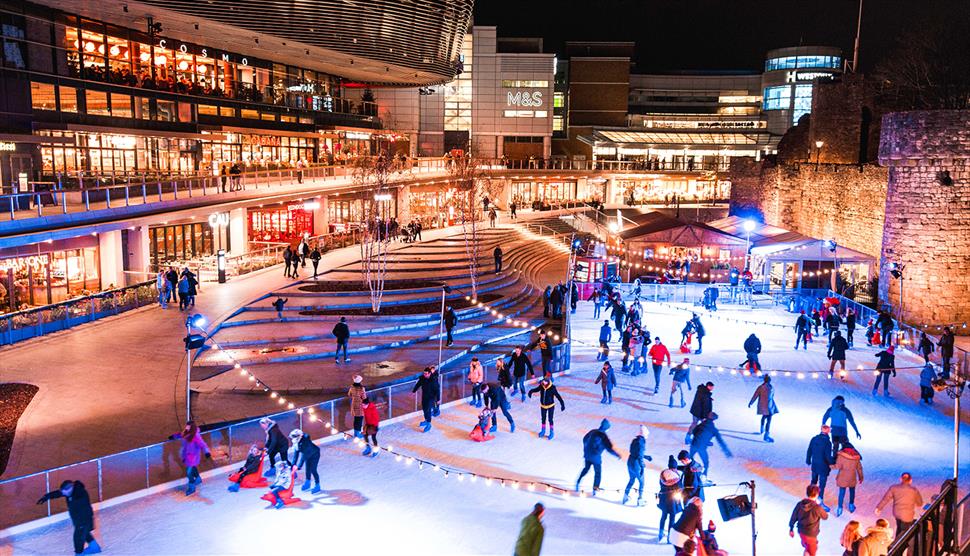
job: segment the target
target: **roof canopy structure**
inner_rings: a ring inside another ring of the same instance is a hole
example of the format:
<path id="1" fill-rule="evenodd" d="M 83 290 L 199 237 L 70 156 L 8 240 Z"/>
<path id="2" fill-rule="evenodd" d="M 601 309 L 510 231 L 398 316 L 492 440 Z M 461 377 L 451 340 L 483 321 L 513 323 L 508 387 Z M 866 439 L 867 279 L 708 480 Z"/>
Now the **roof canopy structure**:
<path id="1" fill-rule="evenodd" d="M 638 225 L 627 229 L 617 234 L 624 242 L 643 241 L 660 241 L 684 247 L 714 244 L 725 245 L 739 245 L 743 247 L 745 240 L 719 230 L 706 224 L 695 222 L 686 222 L 655 211 L 636 218 Z"/>
<path id="2" fill-rule="evenodd" d="M 447 82 L 455 77 L 462 44 L 472 16 L 473 0 L 410 0 L 388 1 L 327 0 L 108 0 L 93 2 L 83 0 L 35 0 L 39 3 L 61 10 L 77 12 L 121 26 L 146 29 L 149 16 L 162 27 L 161 37 L 199 44 L 245 55 L 292 64 L 324 72 L 353 81 L 400 86 L 421 86 Z"/>
<path id="3" fill-rule="evenodd" d="M 769 147 L 772 143 L 773 135 L 764 130 L 710 129 L 652 129 L 648 130 L 627 128 L 596 128 L 588 135 L 581 135 L 578 139 L 592 146 L 636 147 L 649 148 L 687 148 L 691 147 L 712 148 L 734 147 L 756 149 Z"/>

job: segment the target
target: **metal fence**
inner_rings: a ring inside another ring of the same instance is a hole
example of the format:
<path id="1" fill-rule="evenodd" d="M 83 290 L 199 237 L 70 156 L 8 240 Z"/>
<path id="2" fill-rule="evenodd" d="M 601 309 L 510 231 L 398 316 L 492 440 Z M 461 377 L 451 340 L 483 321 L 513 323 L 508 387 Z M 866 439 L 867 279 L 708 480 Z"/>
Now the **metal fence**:
<path id="1" fill-rule="evenodd" d="M 180 459 L 180 440 L 171 440 L 60 467 L 0 481 L 0 530 L 56 514 L 64 506 L 50 503 L 37 505 L 36 500 L 65 480 L 81 480 L 87 487 L 93 502 L 100 502 L 185 478 L 185 469 Z M 265 434 L 259 425 L 259 417 L 203 432 L 202 437 L 209 447 L 213 456 L 211 460 L 203 460 L 200 466 L 202 472 L 244 460 L 252 444 L 263 445 Z M 269 415 L 285 433 L 295 428 L 304 429 L 313 439 L 326 436 L 324 424 L 330 423 L 342 432 L 353 428 L 350 399 L 344 396 L 292 410 Z M 369 398 L 377 404 L 382 421 L 411 415 L 420 412 L 420 394 L 411 393 L 417 379 L 406 379 L 368 391 Z M 440 373 L 441 404 L 462 400 L 470 396 L 472 391 L 465 368 Z M 568 360 L 563 360 L 564 346 L 560 345 L 555 347 L 552 371 L 558 373 L 568 369 Z M 492 361 L 483 361 L 486 382 L 497 382 L 496 364 Z"/>
<path id="2" fill-rule="evenodd" d="M 109 290 L 63 302 L 0 315 L 0 345 L 10 344 L 72 327 L 157 302 L 158 296 L 155 281 L 151 280 L 125 287 Z"/>

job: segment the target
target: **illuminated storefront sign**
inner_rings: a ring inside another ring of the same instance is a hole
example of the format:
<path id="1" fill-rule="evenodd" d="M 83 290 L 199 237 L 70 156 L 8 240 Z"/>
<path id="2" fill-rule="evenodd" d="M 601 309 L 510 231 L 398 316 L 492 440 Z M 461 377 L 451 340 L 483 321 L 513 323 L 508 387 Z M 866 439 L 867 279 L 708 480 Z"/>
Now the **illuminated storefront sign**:
<path id="1" fill-rule="evenodd" d="M 762 120 L 749 120 L 735 121 L 729 120 L 725 121 L 721 120 L 695 121 L 659 120 L 644 120 L 643 125 L 648 128 L 661 129 L 758 129 L 767 127 L 767 122 Z"/>
<path id="2" fill-rule="evenodd" d="M 320 209 L 321 203 L 314 201 L 296 204 L 292 204 L 287 206 L 288 211 L 302 210 L 309 211 Z"/>
<path id="3" fill-rule="evenodd" d="M 10 142 L 0 141 L 0 151 L 5 152 L 15 151 L 16 147 L 16 143 Z"/>
<path id="4" fill-rule="evenodd" d="M 225 227 L 229 226 L 230 221 L 230 217 L 229 213 L 225 212 L 220 212 L 218 213 L 213 213 L 209 215 L 208 220 L 209 225 L 214 228 L 219 227 Z"/>
<path id="5" fill-rule="evenodd" d="M 786 73 L 786 82 L 789 83 L 807 81 L 811 81 L 817 78 L 821 78 L 824 79 L 832 77 L 834 74 L 830 72 L 812 72 L 790 71 Z"/>
<path id="6" fill-rule="evenodd" d="M 0 259 L 0 272 L 5 272 L 12 269 L 16 272 L 22 272 L 31 269 L 38 271 L 49 263 L 49 254 L 4 259 Z"/>
<path id="7" fill-rule="evenodd" d="M 210 53 L 208 47 L 200 47 L 183 43 L 179 43 L 177 47 L 169 47 L 167 38 L 158 40 L 158 48 L 165 50 L 171 48 L 185 54 L 191 53 L 204 58 L 210 58 Z M 227 53 L 218 53 L 213 51 L 211 57 L 226 62 L 232 62 L 231 55 Z M 248 60 L 245 56 L 237 61 L 242 65 L 248 65 Z"/>
<path id="8" fill-rule="evenodd" d="M 542 106 L 542 91 L 518 91 L 516 92 L 507 92 L 507 105 L 512 106 L 535 107 Z"/>

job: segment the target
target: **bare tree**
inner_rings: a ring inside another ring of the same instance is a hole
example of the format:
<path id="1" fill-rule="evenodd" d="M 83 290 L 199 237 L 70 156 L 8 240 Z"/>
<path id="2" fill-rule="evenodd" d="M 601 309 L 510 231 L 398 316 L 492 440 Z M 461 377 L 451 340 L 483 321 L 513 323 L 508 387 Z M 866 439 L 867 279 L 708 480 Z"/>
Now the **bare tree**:
<path id="1" fill-rule="evenodd" d="M 391 238 L 388 224 L 390 220 L 389 203 L 392 198 L 388 185 L 393 175 L 402 171 L 396 158 L 382 151 L 378 156 L 357 158 L 354 162 L 353 175 L 355 184 L 367 186 L 361 204 L 362 239 L 360 244 L 362 280 L 367 284 L 371 296 L 372 310 L 375 314 L 379 312 L 382 299 L 387 268 L 388 248 Z"/>
<path id="2" fill-rule="evenodd" d="M 487 217 L 482 202 L 486 196 L 493 202 L 500 191 L 502 185 L 491 181 L 485 164 L 482 160 L 471 157 L 460 157 L 451 159 L 449 169 L 450 180 L 455 191 L 452 202 L 461 223 L 473 298 L 477 297 L 480 249 L 479 220 Z"/>

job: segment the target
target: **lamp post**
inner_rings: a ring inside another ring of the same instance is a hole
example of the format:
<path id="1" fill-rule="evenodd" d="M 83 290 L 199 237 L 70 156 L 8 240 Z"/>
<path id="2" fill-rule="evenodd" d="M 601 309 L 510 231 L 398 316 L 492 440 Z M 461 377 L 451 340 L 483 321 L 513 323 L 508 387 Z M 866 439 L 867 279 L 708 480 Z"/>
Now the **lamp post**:
<path id="1" fill-rule="evenodd" d="M 898 263 L 892 262 L 887 265 L 887 269 L 892 277 L 899 279 L 899 307 L 897 316 L 897 320 L 901 323 L 903 320 L 904 311 L 903 310 L 904 273 L 905 265 Z"/>
<path id="2" fill-rule="evenodd" d="M 192 355 L 191 350 L 201 348 L 205 342 L 205 337 L 201 334 L 193 334 L 191 329 L 197 329 L 202 331 L 206 323 L 205 317 L 200 314 L 195 314 L 187 317 L 185 323 L 186 335 L 183 340 L 185 347 L 187 364 L 186 385 L 186 421 L 191 420 L 191 389 Z"/>
<path id="3" fill-rule="evenodd" d="M 815 141 L 816 153 L 816 169 L 817 171 L 819 166 L 820 160 L 820 153 L 824 145 L 824 141 L 818 140 Z"/>
<path id="4" fill-rule="evenodd" d="M 750 240 L 751 232 L 757 227 L 757 223 L 753 220 L 749 219 L 744 221 L 742 225 L 744 230 L 746 233 L 746 242 L 745 265 L 745 269 L 749 269 L 750 259 L 749 261 L 750 253 L 750 247 L 751 249 Z"/>

